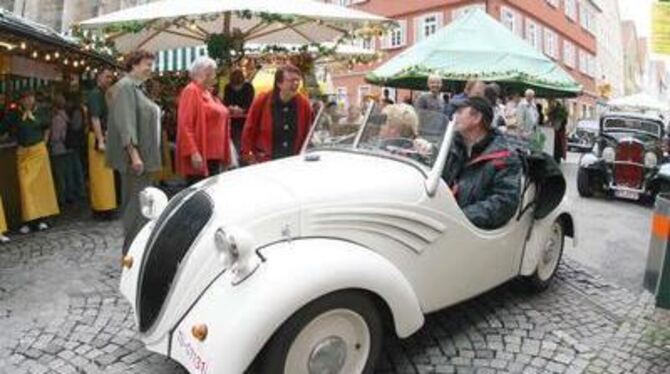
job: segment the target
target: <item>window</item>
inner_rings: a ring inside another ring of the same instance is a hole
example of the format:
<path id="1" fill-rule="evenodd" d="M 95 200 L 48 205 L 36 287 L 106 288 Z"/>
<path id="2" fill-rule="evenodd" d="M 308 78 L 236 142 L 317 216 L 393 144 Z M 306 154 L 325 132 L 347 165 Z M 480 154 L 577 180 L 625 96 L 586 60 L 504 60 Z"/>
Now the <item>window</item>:
<path id="1" fill-rule="evenodd" d="M 342 106 L 346 106 L 348 102 L 348 92 L 347 87 L 338 87 L 336 90 L 336 98 L 338 105 Z"/>
<path id="2" fill-rule="evenodd" d="M 558 58 L 558 45 L 557 36 L 555 32 L 549 28 L 545 27 L 544 32 L 544 53 L 553 58 Z"/>
<path id="3" fill-rule="evenodd" d="M 517 22 L 517 14 L 512 9 L 505 7 L 501 7 L 501 22 L 508 28 L 513 32 L 519 34 L 519 22 Z"/>
<path id="4" fill-rule="evenodd" d="M 580 48 L 579 53 L 579 71 L 585 74 L 588 72 L 588 57 L 586 53 L 582 50 Z"/>
<path id="5" fill-rule="evenodd" d="M 397 48 L 405 46 L 406 42 L 406 38 L 407 20 L 398 20 L 397 22 L 399 26 L 389 31 L 384 38 L 383 43 L 383 48 L 390 49 Z"/>
<path id="6" fill-rule="evenodd" d="M 583 28 L 595 35 L 595 18 L 592 10 L 585 4 L 580 7 L 580 23 Z"/>
<path id="7" fill-rule="evenodd" d="M 556 8 L 558 8 L 559 4 L 559 0 L 546 0 L 548 4 Z"/>
<path id="8" fill-rule="evenodd" d="M 452 20 L 454 20 L 468 13 L 473 10 L 478 9 L 483 10 L 481 11 L 486 11 L 486 7 L 485 4 L 472 4 L 474 5 L 469 5 L 460 7 L 452 11 Z"/>
<path id="9" fill-rule="evenodd" d="M 421 16 L 414 19 L 415 27 L 415 35 L 414 39 L 416 43 L 434 34 L 438 29 L 442 27 L 443 19 L 442 13 L 432 13 L 425 15 Z"/>
<path id="10" fill-rule="evenodd" d="M 526 25 L 526 39 L 532 46 L 542 52 L 542 33 L 541 28 L 538 24 L 534 22 L 527 18 Z"/>
<path id="11" fill-rule="evenodd" d="M 352 39 L 351 44 L 352 46 L 360 48 L 366 50 L 373 51 L 375 50 L 375 46 L 374 39 L 372 38 L 357 38 L 353 40 Z"/>
<path id="12" fill-rule="evenodd" d="M 362 103 L 366 96 L 370 95 L 371 90 L 371 86 L 369 85 L 361 85 L 359 86 L 358 87 L 358 103 Z"/>
<path id="13" fill-rule="evenodd" d="M 575 48 L 574 44 L 566 40 L 563 43 L 563 58 L 565 65 L 571 68 L 575 68 Z"/>
<path id="14" fill-rule="evenodd" d="M 576 0 L 564 0 L 565 13 L 568 18 L 574 21 L 576 20 Z"/>

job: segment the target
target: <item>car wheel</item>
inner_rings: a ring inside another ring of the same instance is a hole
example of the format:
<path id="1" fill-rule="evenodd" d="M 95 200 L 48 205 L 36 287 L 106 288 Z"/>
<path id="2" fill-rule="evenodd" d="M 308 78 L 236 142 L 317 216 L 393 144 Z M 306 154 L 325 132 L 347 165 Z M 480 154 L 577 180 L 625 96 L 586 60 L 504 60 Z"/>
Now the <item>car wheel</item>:
<path id="1" fill-rule="evenodd" d="M 555 275 L 561 260 L 564 246 L 564 228 L 560 221 L 556 220 L 552 225 L 548 237 L 541 247 L 541 252 L 536 271 L 533 275 L 526 278 L 527 282 L 532 289 L 536 291 L 541 291 L 547 288 Z"/>
<path id="2" fill-rule="evenodd" d="M 589 173 L 587 169 L 583 168 L 579 168 L 577 175 L 577 188 L 578 192 L 581 197 L 589 197 L 593 196 L 593 192 L 591 187 Z"/>
<path id="3" fill-rule="evenodd" d="M 321 373 L 373 373 L 378 358 L 381 352 L 383 336 L 383 322 L 374 301 L 360 292 L 345 291 L 327 295 L 308 304 L 297 312 L 279 328 L 263 350 L 258 372 L 265 374 L 273 373 L 298 374 Z"/>

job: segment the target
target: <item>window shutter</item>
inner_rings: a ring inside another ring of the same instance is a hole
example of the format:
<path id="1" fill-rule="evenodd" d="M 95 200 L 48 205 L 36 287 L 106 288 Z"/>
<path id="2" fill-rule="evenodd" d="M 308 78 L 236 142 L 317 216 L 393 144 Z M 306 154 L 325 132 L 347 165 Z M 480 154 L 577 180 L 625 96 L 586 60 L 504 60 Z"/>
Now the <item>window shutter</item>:
<path id="1" fill-rule="evenodd" d="M 422 30 L 423 26 L 423 17 L 416 17 L 413 19 L 414 29 L 414 42 L 416 43 L 422 40 L 423 38 L 423 34 Z"/>
<path id="2" fill-rule="evenodd" d="M 399 22 L 399 23 L 401 31 L 401 46 L 405 46 L 407 43 L 407 20 L 403 20 Z"/>

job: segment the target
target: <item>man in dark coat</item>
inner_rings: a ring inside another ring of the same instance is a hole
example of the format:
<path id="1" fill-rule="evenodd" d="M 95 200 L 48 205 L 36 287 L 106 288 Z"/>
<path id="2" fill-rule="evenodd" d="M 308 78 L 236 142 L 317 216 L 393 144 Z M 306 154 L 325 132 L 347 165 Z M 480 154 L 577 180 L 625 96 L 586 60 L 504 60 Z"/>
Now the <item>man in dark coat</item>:
<path id="1" fill-rule="evenodd" d="M 471 97 L 458 104 L 455 119 L 457 135 L 452 145 L 443 176 L 467 218 L 475 225 L 484 229 L 496 229 L 505 225 L 514 215 L 519 205 L 521 176 L 522 171 L 520 158 L 510 147 L 501 133 L 491 127 L 493 112 L 490 102 L 482 97 Z"/>

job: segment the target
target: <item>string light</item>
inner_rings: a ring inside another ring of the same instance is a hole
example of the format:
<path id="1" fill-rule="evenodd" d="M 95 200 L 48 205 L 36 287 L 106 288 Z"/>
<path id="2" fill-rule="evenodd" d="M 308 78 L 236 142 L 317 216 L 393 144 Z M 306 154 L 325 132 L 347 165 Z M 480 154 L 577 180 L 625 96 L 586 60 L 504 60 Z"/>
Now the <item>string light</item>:
<path id="1" fill-rule="evenodd" d="M 45 56 L 45 60 L 48 61 L 52 60 L 51 59 L 51 55 L 50 54 L 46 54 Z"/>
<path id="2" fill-rule="evenodd" d="M 73 67 L 77 68 L 79 64 L 79 62 L 75 60 L 73 63 Z"/>
<path id="3" fill-rule="evenodd" d="M 60 55 L 58 51 L 57 50 L 54 54 L 54 58 L 57 59 L 61 56 Z"/>
<path id="4" fill-rule="evenodd" d="M 69 64 L 69 60 L 67 58 L 63 61 L 64 65 L 68 65 Z"/>
<path id="5" fill-rule="evenodd" d="M 34 58 L 37 58 L 39 55 L 37 51 L 35 51 L 32 53 L 32 57 Z"/>
<path id="6" fill-rule="evenodd" d="M 27 46 L 25 42 L 21 42 L 20 47 L 23 51 L 24 50 L 28 47 Z"/>

